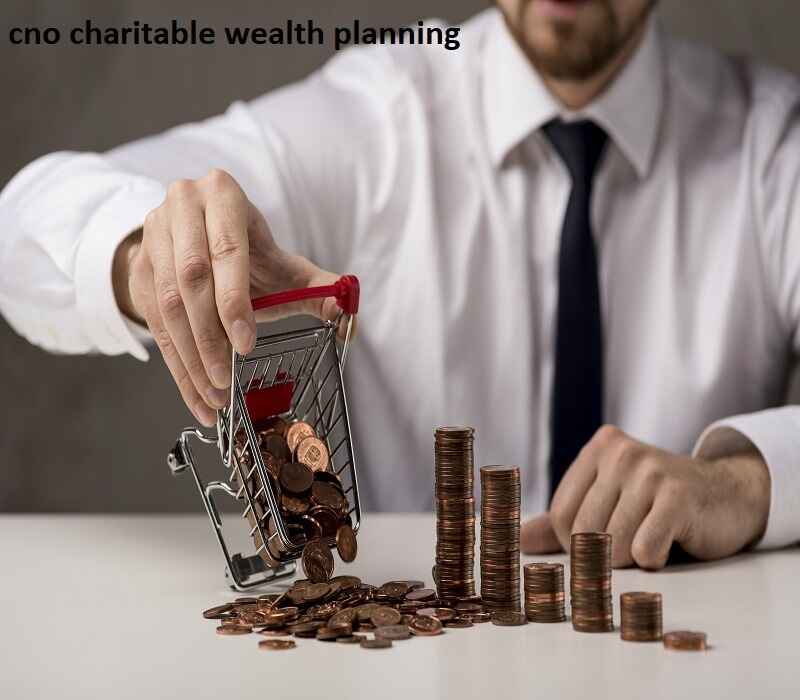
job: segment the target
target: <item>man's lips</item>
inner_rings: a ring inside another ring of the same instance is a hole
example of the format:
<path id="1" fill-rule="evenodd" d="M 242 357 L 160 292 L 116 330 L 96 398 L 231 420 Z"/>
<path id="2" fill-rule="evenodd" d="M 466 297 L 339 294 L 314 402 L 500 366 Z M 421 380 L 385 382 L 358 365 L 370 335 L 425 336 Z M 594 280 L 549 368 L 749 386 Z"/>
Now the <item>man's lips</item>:
<path id="1" fill-rule="evenodd" d="M 567 20 L 575 18 L 584 6 L 588 4 L 592 0 L 534 0 L 534 6 L 536 11 L 543 17 Z"/>

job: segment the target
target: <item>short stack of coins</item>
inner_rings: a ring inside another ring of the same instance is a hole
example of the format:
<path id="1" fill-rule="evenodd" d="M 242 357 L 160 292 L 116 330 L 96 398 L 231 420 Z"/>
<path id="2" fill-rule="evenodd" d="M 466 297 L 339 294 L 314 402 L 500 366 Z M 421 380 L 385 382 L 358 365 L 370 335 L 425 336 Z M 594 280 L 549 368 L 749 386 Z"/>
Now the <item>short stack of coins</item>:
<path id="1" fill-rule="evenodd" d="M 490 465 L 481 468 L 481 531 L 480 535 L 481 597 L 484 607 L 492 611 L 520 611 L 520 552 L 519 548 L 521 495 L 520 472 L 518 466 Z"/>
<path id="2" fill-rule="evenodd" d="M 474 429 L 470 427 L 441 427 L 435 430 L 435 491 L 437 523 L 436 528 L 437 538 L 434 577 L 440 599 L 446 599 L 475 595 L 474 564 L 475 531 L 474 470 L 473 444 L 474 440 Z"/>
<path id="3" fill-rule="evenodd" d="M 604 632 L 613 631 L 613 609 L 611 583 L 612 542 L 609 533 L 587 532 L 572 534 L 570 554 L 570 584 L 572 619 L 573 628 L 577 631 L 586 632 Z"/>
<path id="4" fill-rule="evenodd" d="M 622 640 L 639 642 L 658 641 L 662 639 L 662 597 L 661 593 L 643 592 L 625 592 L 620 597 L 621 621 L 621 636 Z"/>
<path id="5" fill-rule="evenodd" d="M 529 621 L 542 623 L 561 622 L 566 621 L 565 608 L 564 571 L 563 563 L 528 563 L 523 568 L 524 580 L 523 584 L 525 613 Z"/>

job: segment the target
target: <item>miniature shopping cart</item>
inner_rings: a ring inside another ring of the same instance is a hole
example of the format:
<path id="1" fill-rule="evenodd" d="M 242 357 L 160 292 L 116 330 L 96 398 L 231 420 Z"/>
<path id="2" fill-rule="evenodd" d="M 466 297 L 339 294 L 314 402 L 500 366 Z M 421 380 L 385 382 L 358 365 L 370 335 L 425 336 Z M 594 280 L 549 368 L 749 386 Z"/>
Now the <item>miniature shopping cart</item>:
<path id="1" fill-rule="evenodd" d="M 292 574 L 304 543 L 290 535 L 257 441 L 257 431 L 271 420 L 301 420 L 310 424 L 327 447 L 330 457 L 329 471 L 338 476 L 347 501 L 347 509 L 354 533 L 358 531 L 361 514 L 356 472 L 342 372 L 345 364 L 353 321 L 359 302 L 359 284 L 355 276 L 344 276 L 332 285 L 285 291 L 255 299 L 252 308 L 258 310 L 307 299 L 335 297 L 339 311 L 335 319 L 299 329 L 259 336 L 252 352 L 244 356 L 233 351 L 231 392 L 228 405 L 217 413 L 216 435 L 207 435 L 195 427 L 183 430 L 167 461 L 174 475 L 190 469 L 226 562 L 226 577 L 233 589 L 245 590 Z M 250 554 L 233 553 L 214 499 L 220 493 L 237 500 L 248 524 L 253 550 Z M 228 475 L 227 480 L 202 481 L 190 445 L 190 437 L 217 446 Z M 341 348 L 337 342 L 338 330 L 344 326 L 347 330 Z M 325 537 L 328 546 L 336 545 L 333 537 Z M 252 458 L 241 458 L 247 452 Z"/>

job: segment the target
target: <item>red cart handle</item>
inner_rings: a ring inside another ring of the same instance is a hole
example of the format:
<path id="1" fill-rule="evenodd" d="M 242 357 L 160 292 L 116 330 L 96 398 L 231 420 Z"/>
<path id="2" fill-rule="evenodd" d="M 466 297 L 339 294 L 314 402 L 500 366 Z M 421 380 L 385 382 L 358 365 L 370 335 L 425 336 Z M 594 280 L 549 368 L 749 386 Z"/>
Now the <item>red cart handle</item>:
<path id="1" fill-rule="evenodd" d="M 358 311 L 360 291 L 359 280 L 353 275 L 344 275 L 332 285 L 320 286 L 288 290 L 267 295 L 252 300 L 253 311 L 288 303 L 310 299 L 320 298 L 335 297 L 337 305 L 348 315 L 356 315 Z"/>

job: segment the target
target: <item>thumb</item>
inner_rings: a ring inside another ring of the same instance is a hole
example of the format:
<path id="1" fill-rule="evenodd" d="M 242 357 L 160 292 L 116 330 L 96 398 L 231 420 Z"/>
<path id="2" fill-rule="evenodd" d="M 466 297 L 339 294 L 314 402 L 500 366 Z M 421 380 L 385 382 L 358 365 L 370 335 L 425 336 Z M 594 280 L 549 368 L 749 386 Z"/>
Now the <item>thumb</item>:
<path id="1" fill-rule="evenodd" d="M 522 552 L 526 554 L 544 554 L 561 552 L 562 548 L 553 528 L 551 523 L 550 514 L 546 512 L 529 520 L 522 526 L 520 543 Z"/>

